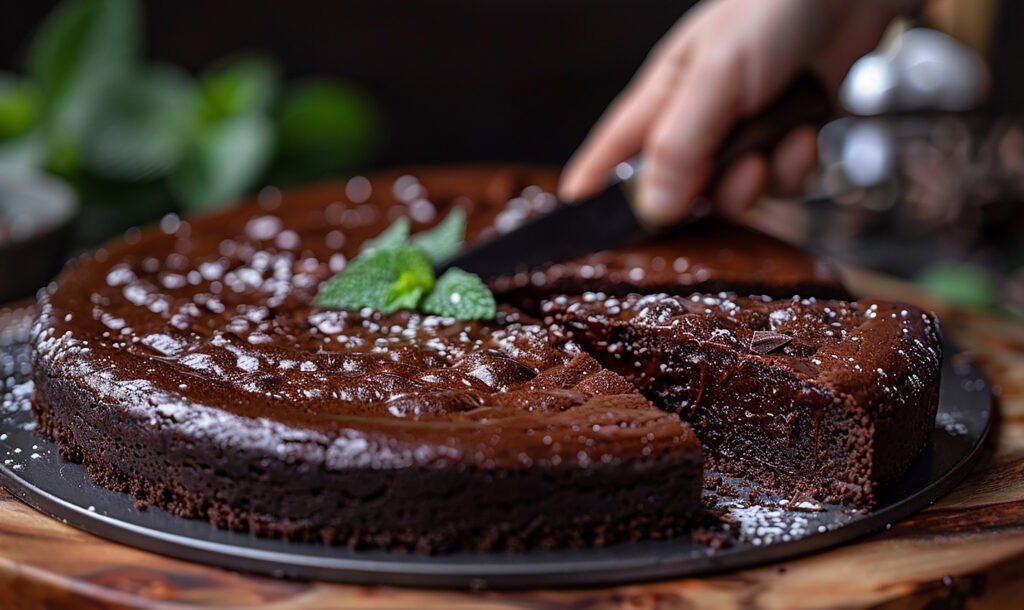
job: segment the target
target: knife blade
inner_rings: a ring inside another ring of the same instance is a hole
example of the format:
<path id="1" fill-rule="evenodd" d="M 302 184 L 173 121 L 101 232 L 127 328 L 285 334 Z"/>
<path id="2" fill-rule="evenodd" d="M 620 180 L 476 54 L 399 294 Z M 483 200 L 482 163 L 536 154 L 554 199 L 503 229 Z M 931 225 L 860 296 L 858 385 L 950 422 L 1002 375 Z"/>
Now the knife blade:
<path id="1" fill-rule="evenodd" d="M 439 275 L 449 268 L 457 267 L 489 280 L 545 264 L 573 258 L 638 241 L 667 229 L 655 229 L 644 225 L 633 212 L 632 200 L 637 178 L 642 169 L 642 159 L 635 158 L 619 164 L 608 186 L 593 196 L 574 202 L 561 202 L 550 212 L 529 220 L 512 230 L 472 245 L 450 260 L 438 266 L 436 270 Z M 822 83 L 810 73 L 802 73 L 764 110 L 734 127 L 715 156 L 714 170 L 709 189 L 732 162 L 751 152 L 769 153 L 792 129 L 803 125 L 822 126 L 831 115 L 831 101 Z M 680 222 L 691 222 L 708 210 L 708 206 L 695 206 L 696 211 Z"/>

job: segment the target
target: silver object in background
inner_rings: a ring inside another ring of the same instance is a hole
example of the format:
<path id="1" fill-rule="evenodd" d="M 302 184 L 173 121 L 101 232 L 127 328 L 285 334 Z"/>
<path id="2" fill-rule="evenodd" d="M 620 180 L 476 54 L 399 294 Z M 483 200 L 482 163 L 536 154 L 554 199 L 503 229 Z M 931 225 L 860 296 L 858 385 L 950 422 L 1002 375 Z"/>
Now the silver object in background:
<path id="1" fill-rule="evenodd" d="M 890 114 L 934 111 L 958 112 L 972 109 L 984 102 L 990 86 L 989 71 L 984 61 L 972 50 L 944 33 L 925 28 L 916 28 L 903 32 L 884 49 L 867 54 L 854 64 L 841 86 L 839 93 L 841 105 L 853 115 L 872 117 Z M 854 119 L 832 128 L 830 136 L 821 138 L 821 159 L 837 166 L 851 186 L 862 188 L 876 187 L 887 182 L 896 172 L 895 138 L 884 122 L 868 119 L 858 120 Z"/>
<path id="2" fill-rule="evenodd" d="M 874 115 L 895 112 L 934 110 L 947 111 L 962 111 L 974 108 L 984 101 L 991 81 L 985 61 L 972 50 L 946 34 L 926 28 L 915 28 L 907 31 L 895 39 L 889 48 L 865 55 L 852 66 L 840 89 L 840 100 L 847 110 L 856 115 Z"/>

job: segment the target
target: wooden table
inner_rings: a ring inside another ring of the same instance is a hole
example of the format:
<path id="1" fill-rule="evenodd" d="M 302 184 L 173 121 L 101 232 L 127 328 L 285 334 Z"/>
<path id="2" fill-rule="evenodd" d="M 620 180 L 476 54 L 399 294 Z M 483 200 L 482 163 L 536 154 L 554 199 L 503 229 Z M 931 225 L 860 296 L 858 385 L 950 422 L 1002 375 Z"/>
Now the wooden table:
<path id="1" fill-rule="evenodd" d="M 939 311 L 945 330 L 982 362 L 1001 392 L 1002 420 L 991 448 L 967 481 L 933 507 L 870 538 L 837 549 L 783 563 L 709 577 L 596 589 L 473 593 L 351 586 L 311 582 L 281 581 L 192 564 L 122 546 L 73 529 L 25 506 L 0 489 L 0 609 L 205 607 L 267 609 L 325 609 L 329 608 L 442 610 L 529 608 L 551 610 L 573 609 L 604 610 L 680 609 L 704 606 L 719 608 L 1024 608 L 1024 324 L 997 315 L 956 310 L 922 298 L 908 286 L 879 275 L 850 271 L 850 282 L 857 293 L 911 300 Z"/>

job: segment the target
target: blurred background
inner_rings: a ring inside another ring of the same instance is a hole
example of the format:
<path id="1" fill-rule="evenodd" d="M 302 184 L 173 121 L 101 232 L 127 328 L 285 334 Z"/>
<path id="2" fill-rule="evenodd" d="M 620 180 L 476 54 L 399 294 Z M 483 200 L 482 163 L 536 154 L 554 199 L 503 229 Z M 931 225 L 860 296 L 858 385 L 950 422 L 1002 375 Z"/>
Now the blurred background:
<path id="1" fill-rule="evenodd" d="M 460 0 L 401 1 L 253 0 L 247 1 L 39 0 L 7 3 L 0 25 L 0 302 L 31 293 L 68 255 L 170 212 L 187 213 L 217 208 L 268 185 L 283 186 L 393 165 L 507 161 L 562 165 L 662 35 L 693 2 L 578 0 L 499 2 Z M 1016 32 L 1024 22 L 1024 3 L 994 0 L 932 0 L 912 17 L 894 25 L 878 50 L 857 63 L 840 91 L 841 113 L 820 134 L 821 172 L 801 200 L 771 201 L 752 213 L 749 222 L 835 257 L 912 279 L 947 299 L 982 307 L 1024 313 L 1024 122 L 1024 81 L 1016 76 L 1024 42 Z"/>

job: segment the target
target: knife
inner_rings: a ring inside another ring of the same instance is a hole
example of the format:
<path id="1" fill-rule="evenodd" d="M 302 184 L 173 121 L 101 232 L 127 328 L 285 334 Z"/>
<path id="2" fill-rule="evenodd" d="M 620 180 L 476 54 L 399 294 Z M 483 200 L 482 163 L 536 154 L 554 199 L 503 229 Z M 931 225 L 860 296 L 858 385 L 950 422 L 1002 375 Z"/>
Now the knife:
<path id="1" fill-rule="evenodd" d="M 665 231 L 645 227 L 634 214 L 631 203 L 638 174 L 642 171 L 642 159 L 637 157 L 618 165 L 608 187 L 593 196 L 574 202 L 560 203 L 553 211 L 527 221 L 511 231 L 474 244 L 437 268 L 438 276 L 450 267 L 457 267 L 489 280 L 546 264 L 617 247 Z M 831 117 L 832 104 L 824 86 L 817 77 L 805 72 L 798 76 L 782 94 L 760 113 L 739 123 L 729 134 L 715 156 L 714 172 L 709 185 L 713 186 L 722 172 L 734 161 L 751 152 L 768 153 L 794 128 L 804 125 L 821 126 Z M 702 213 L 690 214 L 682 223 L 689 222 Z"/>

